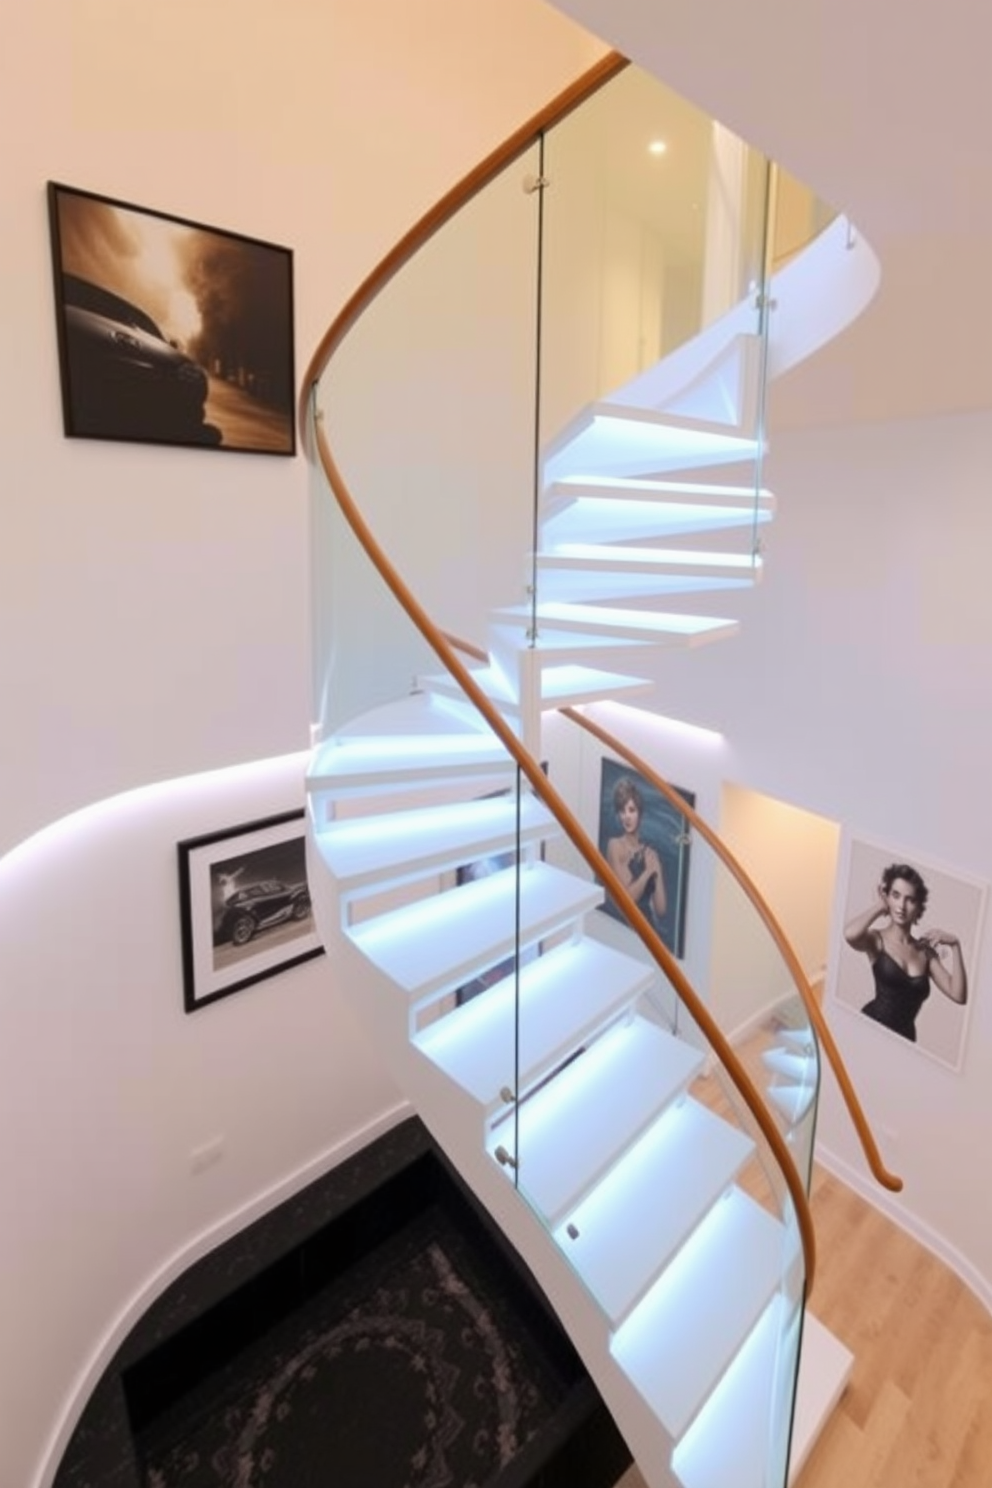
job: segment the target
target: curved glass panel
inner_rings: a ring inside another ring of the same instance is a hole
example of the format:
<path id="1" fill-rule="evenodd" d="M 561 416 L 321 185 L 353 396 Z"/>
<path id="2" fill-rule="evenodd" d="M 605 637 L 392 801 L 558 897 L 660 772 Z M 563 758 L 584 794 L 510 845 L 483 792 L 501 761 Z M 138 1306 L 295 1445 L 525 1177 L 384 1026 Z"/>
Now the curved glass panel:
<path id="1" fill-rule="evenodd" d="M 676 616 L 659 637 L 642 603 L 672 592 L 696 626 L 700 594 L 749 582 L 763 500 L 760 486 L 765 164 L 723 131 L 668 101 L 665 160 L 690 159 L 700 219 L 674 223 L 685 202 L 637 206 L 640 172 L 625 172 L 621 140 L 656 120 L 658 86 L 629 69 L 471 199 L 384 287 L 336 350 L 316 394 L 314 415 L 339 476 L 338 502 L 317 470 L 313 487 L 314 719 L 317 744 L 308 776 L 311 884 L 317 920 L 349 997 L 434 1135 L 520 1248 L 564 1317 L 581 1316 L 587 1364 L 621 1418 L 654 1423 L 633 1450 L 664 1455 L 686 1488 L 705 1482 L 712 1442 L 748 1457 L 749 1485 L 783 1488 L 804 1272 L 793 1204 L 773 1152 L 779 1133 L 809 1152 L 786 1111 L 768 1140 L 683 1003 L 693 992 L 674 962 L 668 976 L 622 912 L 604 910 L 612 873 L 629 874 L 699 989 L 716 1004 L 710 965 L 722 926 L 737 948 L 766 933 L 719 899 L 722 868 L 675 811 L 672 852 L 642 843 L 640 864 L 622 821 L 603 837 L 606 868 L 595 851 L 602 831 L 548 721 L 557 708 L 637 690 L 636 666 L 618 670 L 615 657 L 678 629 Z M 480 649 L 467 683 L 432 624 Z M 619 476 L 613 428 L 604 446 L 588 409 L 605 399 L 624 436 Z M 775 995 L 758 943 L 748 950 L 760 1009 Z M 626 480 L 619 491 L 576 491 L 575 481 Z M 387 580 L 368 554 L 375 542 L 401 577 Z M 746 1057 L 768 1089 L 764 1046 Z M 486 722 L 476 687 L 503 722 Z M 675 944 L 687 924 L 694 953 Z M 594 431 L 569 466 L 583 428 Z"/>

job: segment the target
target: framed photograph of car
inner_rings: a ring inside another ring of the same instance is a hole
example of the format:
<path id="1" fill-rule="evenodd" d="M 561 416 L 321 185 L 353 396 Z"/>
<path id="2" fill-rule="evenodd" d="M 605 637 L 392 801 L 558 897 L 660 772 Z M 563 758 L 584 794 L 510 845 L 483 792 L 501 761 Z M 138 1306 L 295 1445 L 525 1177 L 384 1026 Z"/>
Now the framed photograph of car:
<path id="1" fill-rule="evenodd" d="M 323 953 L 316 933 L 306 875 L 302 809 L 179 842 L 178 847 L 182 951 L 185 1008 L 188 1013 Z"/>
<path id="2" fill-rule="evenodd" d="M 48 193 L 64 427 L 66 436 L 143 442 L 275 455 L 295 454 L 292 253 L 289 249 L 50 181 Z"/>

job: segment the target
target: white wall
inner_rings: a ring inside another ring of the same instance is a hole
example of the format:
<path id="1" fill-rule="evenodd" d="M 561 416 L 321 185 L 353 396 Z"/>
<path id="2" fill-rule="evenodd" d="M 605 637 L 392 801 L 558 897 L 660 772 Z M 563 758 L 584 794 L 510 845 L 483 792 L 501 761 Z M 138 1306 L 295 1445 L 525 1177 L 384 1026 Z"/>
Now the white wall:
<path id="1" fill-rule="evenodd" d="M 992 520 L 992 413 L 773 435 L 767 481 L 779 499 L 779 514 L 767 535 L 766 578 L 746 609 L 743 631 L 733 642 L 663 661 L 662 686 L 666 713 L 723 730 L 728 740 L 727 778 L 979 878 L 992 878 L 992 795 L 987 786 L 992 734 L 988 679 L 992 673 L 992 591 L 987 572 Z M 925 1234 L 935 1233 L 946 1252 L 992 1303 L 992 1194 L 973 1161 L 992 1114 L 992 954 L 987 931 L 984 952 L 971 972 L 973 1005 L 963 1069 L 956 1075 L 911 1050 L 882 1050 L 868 1025 L 843 1008 L 826 1009 L 889 1164 L 906 1178 L 895 1210 Z M 818 1130 L 821 1149 L 856 1174 L 864 1168 L 829 1081 Z"/>
<path id="2" fill-rule="evenodd" d="M 303 460 L 63 440 L 44 185 L 51 178 L 294 248 L 298 377 L 335 310 L 374 263 L 441 193 L 603 50 L 540 0 L 435 0 L 265 4 L 247 0 L 237 10 L 186 0 L 137 8 L 128 0 L 40 0 L 10 15 L 0 68 L 0 129 L 6 142 L 0 200 L 3 255 L 0 301 L 5 340 L 0 406 L 4 532 L 0 550 L 0 660 L 5 716 L 0 783 L 0 852 L 71 809 L 140 783 L 305 747 L 309 717 L 307 650 L 306 478 Z"/>

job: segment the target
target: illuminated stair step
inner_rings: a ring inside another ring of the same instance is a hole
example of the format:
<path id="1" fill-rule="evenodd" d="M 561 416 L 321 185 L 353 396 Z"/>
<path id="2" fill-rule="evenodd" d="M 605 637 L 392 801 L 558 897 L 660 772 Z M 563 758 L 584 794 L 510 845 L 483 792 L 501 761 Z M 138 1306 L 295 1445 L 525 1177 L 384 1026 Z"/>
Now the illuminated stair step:
<path id="1" fill-rule="evenodd" d="M 517 873 L 512 868 L 385 913 L 348 931 L 351 941 L 414 1003 L 438 992 L 458 987 L 513 953 L 516 945 Z M 577 921 L 604 900 L 602 887 L 543 863 L 526 864 L 519 874 L 519 924 L 521 945 L 529 945 Z"/>
<path id="2" fill-rule="evenodd" d="M 772 1048 L 762 1052 L 761 1057 L 762 1062 L 767 1068 L 792 1080 L 807 1081 L 816 1073 L 810 1057 L 780 1048 Z"/>
<path id="3" fill-rule="evenodd" d="M 341 895 L 400 883 L 515 848 L 518 839 L 523 846 L 558 834 L 560 830 L 554 817 L 534 795 L 524 794 L 518 802 L 515 796 L 473 800 L 331 822 L 317 832 L 317 849 L 335 877 Z"/>
<path id="4" fill-rule="evenodd" d="M 596 602 L 645 598 L 650 596 L 703 594 L 717 589 L 723 592 L 752 589 L 757 576 L 748 566 L 747 571 L 723 576 L 719 580 L 690 574 L 681 575 L 653 569 L 650 565 L 620 567 L 616 565 L 547 568 L 540 576 L 540 594 L 542 603 Z"/>
<path id="5" fill-rule="evenodd" d="M 570 476 L 593 477 L 601 474 L 640 476 L 703 466 L 714 466 L 753 460 L 761 448 L 758 440 L 728 432 L 726 427 L 688 418 L 602 403 L 588 407 L 567 427 L 553 445 L 544 465 L 545 485 Z"/>
<path id="6" fill-rule="evenodd" d="M 556 1231 L 555 1238 L 615 1327 L 638 1301 L 753 1152 L 753 1143 L 746 1135 L 686 1096 L 663 1114 Z"/>
<path id="7" fill-rule="evenodd" d="M 638 1016 L 608 1032 L 519 1108 L 517 1148 L 519 1188 L 551 1227 L 557 1224 L 606 1173 L 628 1147 L 681 1091 L 702 1065 L 701 1053 L 668 1034 L 653 1022 Z M 508 1138 L 497 1128 L 491 1149 Z"/>
<path id="8" fill-rule="evenodd" d="M 441 734 L 413 733 L 395 736 L 363 735 L 327 741 L 316 752 L 306 780 L 309 793 L 325 793 L 332 799 L 386 792 L 389 788 L 415 789 L 459 780 L 474 781 L 516 777 L 504 748 L 491 733 L 466 732 Z"/>
<path id="9" fill-rule="evenodd" d="M 738 621 L 696 615 L 636 610 L 600 605 L 541 602 L 536 611 L 539 645 L 544 645 L 548 634 L 575 635 L 591 634 L 595 645 L 602 639 L 670 645 L 690 645 L 735 634 L 739 627 Z M 498 624 L 514 624 L 528 628 L 532 622 L 532 611 L 527 607 L 507 607 L 494 612 L 493 619 Z"/>
<path id="10" fill-rule="evenodd" d="M 690 1430 L 673 1452 L 672 1467 L 685 1488 L 767 1488 L 769 1481 L 782 1481 L 779 1474 L 771 1471 L 769 1435 L 773 1416 L 770 1382 L 775 1379 L 778 1352 L 787 1333 L 793 1348 L 799 1319 L 780 1294 L 770 1302 Z M 781 1398 L 773 1418 L 781 1422 L 787 1401 Z M 776 1444 L 784 1458 L 781 1435 Z"/>
<path id="11" fill-rule="evenodd" d="M 776 1038 L 782 1042 L 803 1053 L 810 1055 L 814 1055 L 816 1051 L 815 1039 L 811 1028 L 807 1025 L 801 1028 L 794 1029 L 779 1027 L 776 1031 Z"/>
<path id="12" fill-rule="evenodd" d="M 609 572 L 650 574 L 677 582 L 694 581 L 714 587 L 724 584 L 732 587 L 755 582 L 761 571 L 761 558 L 747 553 L 702 551 L 693 549 L 662 548 L 573 542 L 546 549 L 537 555 L 539 593 L 543 593 L 543 575 L 561 571 L 566 572 L 598 573 Z"/>
<path id="13" fill-rule="evenodd" d="M 768 1099 L 786 1118 L 790 1125 L 796 1125 L 805 1117 L 816 1095 L 816 1083 L 810 1082 L 805 1084 L 772 1086 L 767 1090 Z"/>
<path id="14" fill-rule="evenodd" d="M 609 698 L 623 698 L 653 690 L 654 684 L 648 679 L 577 664 L 545 666 L 541 675 L 541 703 L 545 708 L 556 708 Z M 496 668 L 488 668 L 477 673 L 477 679 L 487 694 L 506 715 L 511 716 L 519 712 L 520 704 L 511 691 L 504 672 Z M 447 673 L 421 678 L 421 685 L 444 696 L 461 697 L 460 690 Z"/>
<path id="15" fill-rule="evenodd" d="M 557 947 L 521 969 L 519 981 L 519 1051 L 516 1046 L 516 978 L 512 975 L 424 1030 L 415 1040 L 421 1050 L 487 1112 L 504 1106 L 501 1090 L 514 1085 L 515 1058 L 519 1057 L 519 1090 L 524 1091 L 627 1007 L 656 979 L 654 968 L 594 940 L 585 938 Z"/>
<path id="16" fill-rule="evenodd" d="M 780 1223 L 738 1189 L 732 1188 L 715 1204 L 663 1274 L 613 1337 L 611 1352 L 674 1439 L 681 1437 L 773 1297 L 786 1268 L 787 1234 Z M 733 1475 L 724 1482 L 738 1484 Z"/>
<path id="17" fill-rule="evenodd" d="M 541 528 L 543 544 L 565 541 L 617 541 L 622 538 L 686 535 L 696 532 L 710 532 L 764 524 L 774 517 L 775 497 L 765 489 L 755 492 L 755 487 L 624 478 L 589 480 L 574 478 L 556 482 L 546 489 L 541 500 Z"/>

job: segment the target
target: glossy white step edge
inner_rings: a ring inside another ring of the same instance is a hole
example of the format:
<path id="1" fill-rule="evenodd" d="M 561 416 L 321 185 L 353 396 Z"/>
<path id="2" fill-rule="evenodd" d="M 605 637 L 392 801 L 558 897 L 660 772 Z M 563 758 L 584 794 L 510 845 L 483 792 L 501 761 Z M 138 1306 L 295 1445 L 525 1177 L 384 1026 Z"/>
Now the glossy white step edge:
<path id="1" fill-rule="evenodd" d="M 717 555 L 725 560 L 711 564 L 675 564 L 669 560 L 669 549 L 631 548 L 590 548 L 584 556 L 576 549 L 572 554 L 537 555 L 541 572 L 539 582 L 541 604 L 568 603 L 579 600 L 616 600 L 666 594 L 702 594 L 706 592 L 753 588 L 761 580 L 761 561 L 748 554 Z"/>
<path id="2" fill-rule="evenodd" d="M 421 1032 L 414 1041 L 438 1068 L 489 1112 L 503 1106 L 502 1087 L 514 1088 L 514 1065 L 519 1060 L 519 1089 L 523 1092 L 634 1001 L 655 979 L 655 968 L 592 939 L 585 938 L 556 947 L 521 969 L 519 980 L 519 1047 L 517 1043 L 517 977 L 509 976 Z"/>
<path id="3" fill-rule="evenodd" d="M 816 1095 L 816 1084 L 812 1083 L 789 1085 L 774 1085 L 768 1088 L 767 1094 L 769 1100 L 783 1115 L 790 1126 L 795 1126 L 805 1117 Z"/>
<path id="4" fill-rule="evenodd" d="M 543 468 L 545 486 L 571 475 L 587 477 L 603 474 L 641 476 L 691 468 L 753 461 L 759 449 L 759 441 L 695 420 L 603 403 L 589 406 L 573 419 L 551 446 Z"/>
<path id="5" fill-rule="evenodd" d="M 520 1190 L 549 1226 L 555 1227 L 679 1093 L 703 1064 L 703 1055 L 643 1017 L 637 1016 L 608 1032 L 519 1108 L 517 1146 Z M 497 1127 L 488 1145 L 492 1149 L 513 1139 Z"/>
<path id="6" fill-rule="evenodd" d="M 769 1488 L 771 1439 L 774 1424 L 777 1445 L 781 1443 L 788 1422 L 788 1376 L 776 1374 L 792 1357 L 798 1320 L 796 1309 L 779 1293 L 768 1303 L 737 1354 L 683 1440 L 676 1445 L 671 1466 L 685 1488 Z M 789 1337 L 780 1359 L 780 1348 L 785 1335 Z M 783 1419 L 773 1422 L 773 1415 L 781 1413 Z"/>
<path id="7" fill-rule="evenodd" d="M 575 513 L 578 525 L 584 527 L 589 520 L 596 521 L 610 509 L 629 509 L 632 517 L 634 508 L 642 507 L 664 523 L 657 532 L 686 533 L 750 525 L 753 521 L 766 522 L 773 517 L 776 505 L 774 495 L 764 487 L 756 492 L 754 485 L 653 480 L 649 478 L 609 477 L 594 479 L 572 476 L 548 485 L 542 493 L 540 511 L 542 529 L 569 525 L 569 514 Z"/>
<path id="8" fill-rule="evenodd" d="M 513 953 L 516 944 L 517 874 L 511 869 L 454 888 L 363 922 L 347 932 L 356 946 L 413 1002 L 460 985 Z M 576 921 L 604 900 L 602 887 L 543 863 L 533 863 L 520 870 L 520 944 L 528 945 Z"/>
<path id="9" fill-rule="evenodd" d="M 542 670 L 542 705 L 547 708 L 557 708 L 609 698 L 618 698 L 651 691 L 654 684 L 646 679 L 578 664 L 567 664 L 547 667 Z M 503 672 L 494 668 L 489 668 L 474 674 L 482 689 L 507 717 L 517 714 L 520 706 Z M 441 695 L 460 696 L 457 683 L 445 673 L 421 678 L 423 686 Z"/>
<path id="10" fill-rule="evenodd" d="M 658 1119 L 557 1229 L 554 1237 L 615 1328 L 635 1305 L 753 1152 L 753 1143 L 744 1133 L 685 1095 Z"/>
<path id="11" fill-rule="evenodd" d="M 806 1309 L 803 1323 L 802 1341 L 788 1480 L 794 1482 L 806 1461 L 814 1444 L 848 1384 L 854 1363 L 853 1353 Z"/>
<path id="12" fill-rule="evenodd" d="M 591 634 L 595 643 L 601 637 L 673 645 L 692 645 L 704 640 L 721 638 L 734 634 L 739 628 L 739 622 L 722 618 L 654 611 L 634 610 L 598 605 L 542 602 L 538 608 L 539 644 L 543 643 L 546 627 L 565 633 L 574 631 L 576 635 Z M 530 627 L 532 611 L 524 607 L 505 607 L 493 613 L 495 624 L 515 624 L 521 627 Z"/>
<path id="13" fill-rule="evenodd" d="M 660 1278 L 614 1336 L 610 1351 L 674 1439 L 682 1436 L 779 1287 L 791 1253 L 782 1224 L 737 1188 L 731 1188 L 712 1208 Z"/>
<path id="14" fill-rule="evenodd" d="M 502 745 L 489 732 L 455 732 L 373 736 L 360 736 L 326 741 L 316 750 L 307 772 L 306 787 L 309 792 L 325 792 L 333 799 L 374 793 L 397 787 L 407 790 L 457 780 L 488 780 L 506 773 L 507 778 L 515 777 L 515 768 Z"/>
<path id="15" fill-rule="evenodd" d="M 316 832 L 316 845 L 343 895 L 394 885 L 508 850 L 558 835 L 560 828 L 550 811 L 531 793 L 520 796 L 483 798 L 330 822 Z"/>
<path id="16" fill-rule="evenodd" d="M 784 1322 L 794 1334 L 798 1316 L 789 1313 L 782 1297 L 775 1298 L 736 1363 L 729 1369 L 711 1403 L 703 1411 L 684 1442 L 675 1451 L 673 1465 L 686 1488 L 768 1488 L 768 1438 L 761 1428 L 769 1418 L 771 1396 L 767 1384 Z M 794 1485 L 812 1449 L 848 1385 L 854 1362 L 854 1354 L 807 1309 L 804 1316 L 787 1483 Z M 788 1405 L 788 1381 L 783 1379 L 778 1394 L 783 1414 Z"/>
<path id="17" fill-rule="evenodd" d="M 776 1030 L 776 1038 L 802 1053 L 812 1056 L 816 1051 L 816 1043 L 812 1030 L 809 1026 L 793 1029 L 782 1026 Z"/>
<path id="18" fill-rule="evenodd" d="M 779 1048 L 770 1048 L 761 1052 L 762 1063 L 769 1069 L 792 1080 L 799 1081 L 810 1080 L 815 1074 L 815 1063 L 808 1055 Z"/>

